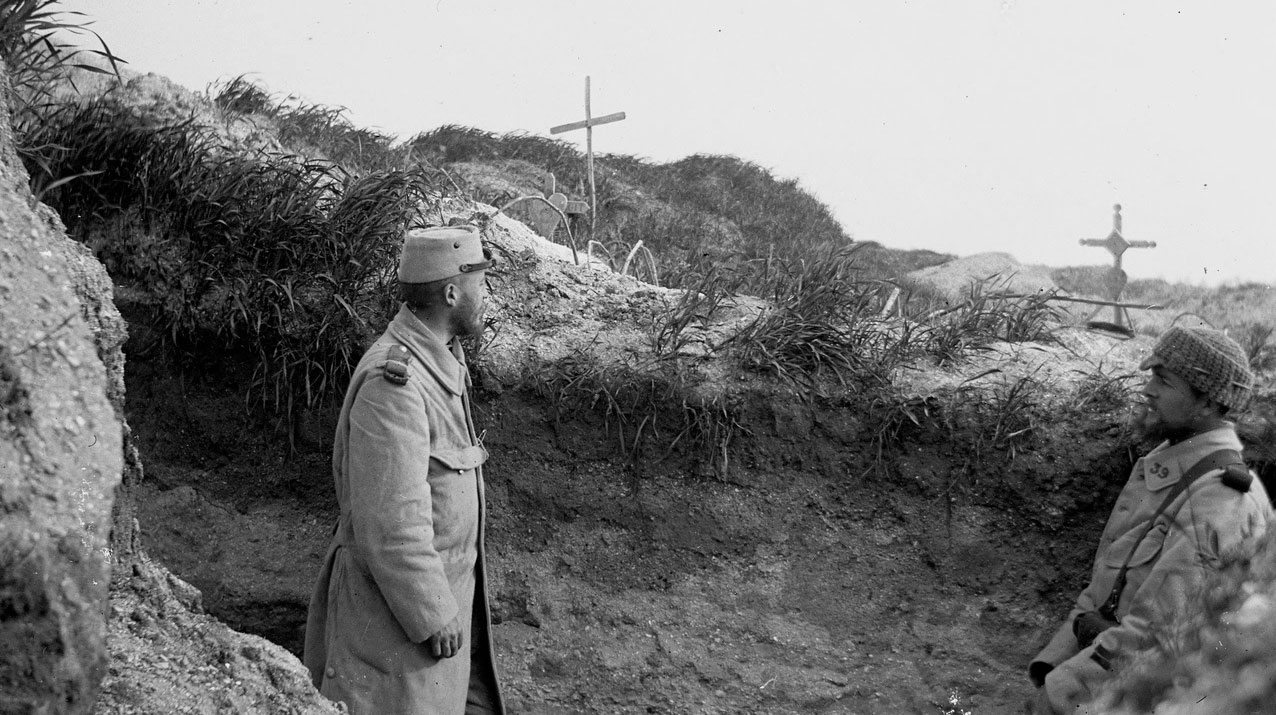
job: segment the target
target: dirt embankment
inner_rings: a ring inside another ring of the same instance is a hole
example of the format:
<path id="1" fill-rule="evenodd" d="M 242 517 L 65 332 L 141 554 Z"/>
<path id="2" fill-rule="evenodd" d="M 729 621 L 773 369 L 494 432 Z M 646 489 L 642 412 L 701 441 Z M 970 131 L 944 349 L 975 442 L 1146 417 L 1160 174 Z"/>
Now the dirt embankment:
<path id="1" fill-rule="evenodd" d="M 1010 451 L 985 454 L 977 470 L 967 474 L 965 441 L 934 423 L 886 445 L 879 461 L 873 407 L 846 393 L 806 402 L 758 391 L 743 403 L 726 470 L 712 451 L 676 449 L 666 457 L 655 440 L 640 448 L 644 469 L 635 471 L 613 421 L 591 411 L 557 418 L 543 398 L 492 379 L 477 395 L 478 421 L 487 430 L 491 567 L 496 602 L 498 659 L 516 713 L 937 713 L 955 697 L 975 713 L 1018 713 L 1029 688 L 1022 667 L 1083 583 L 1085 568 L 1108 506 L 1131 461 L 1117 441 L 1119 413 L 1094 413 L 1066 424 L 1041 420 L 1033 437 Z M 298 651 L 305 606 L 335 514 L 326 446 L 320 441 L 290 458 L 269 437 L 269 427 L 244 417 L 233 371 L 175 378 L 140 360 L 130 366 L 130 416 L 142 438 L 149 469 L 139 514 L 149 552 L 202 591 L 204 608 L 227 623 Z M 1022 349 L 995 358 L 1008 373 L 1055 369 L 1067 349 Z M 940 395 L 984 365 L 973 363 L 903 385 L 942 408 Z M 1113 349 L 1096 338 L 1091 350 Z"/>
<path id="2" fill-rule="evenodd" d="M 606 380 L 651 376 L 651 331 L 677 294 L 564 261 L 517 223 L 500 218 L 487 231 L 505 262 L 493 281 L 496 332 L 479 360 L 476 408 L 489 450 L 489 538 L 499 663 L 516 713 L 933 713 L 956 700 L 979 713 L 1017 713 L 1029 687 L 1021 669 L 1078 589 L 1107 507 L 1131 460 L 1119 441 L 1122 408 L 1092 402 L 1085 380 L 1105 369 L 1132 370 L 1144 345 L 1063 330 L 1064 346 L 1001 345 L 946 369 L 921 364 L 900 372 L 889 392 L 830 387 L 818 398 L 724 368 L 724 361 L 690 361 L 688 402 L 644 425 L 607 410 Z M 129 419 L 137 428 L 148 470 L 138 503 L 144 543 L 152 555 L 202 591 L 204 608 L 229 624 L 298 651 L 305 608 L 335 514 L 329 463 L 331 415 L 312 414 L 301 429 L 303 452 L 290 456 L 271 424 L 247 417 L 241 398 L 247 374 L 233 366 L 205 363 L 175 375 L 170 364 L 137 351 L 129 366 Z M 196 668 L 212 661 L 235 683 L 241 673 L 261 681 L 272 669 L 215 646 L 197 648 Z M 712 439 L 672 441 L 705 404 L 729 406 Z M 742 300 L 696 331 L 715 335 L 757 313 L 761 306 Z M 1029 421 L 1011 439 L 989 439 L 984 421 L 1008 410 Z M 555 370 L 600 380 L 592 401 L 577 392 L 567 406 Z M 132 692 L 127 667 L 108 682 L 108 695 Z M 1029 400 L 1010 403 L 1012 386 L 1027 385 Z M 179 679 L 192 662 L 168 660 Z M 976 405 L 975 420 L 959 417 Z"/>

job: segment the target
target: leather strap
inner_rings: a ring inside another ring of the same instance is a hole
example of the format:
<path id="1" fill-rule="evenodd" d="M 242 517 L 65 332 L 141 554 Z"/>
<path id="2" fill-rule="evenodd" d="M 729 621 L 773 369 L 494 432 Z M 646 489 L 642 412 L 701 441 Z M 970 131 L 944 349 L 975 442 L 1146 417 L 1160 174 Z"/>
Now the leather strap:
<path id="1" fill-rule="evenodd" d="M 1236 450 L 1222 449 L 1207 455 L 1182 474 L 1178 482 L 1173 486 L 1149 521 L 1147 526 L 1128 554 L 1118 574 L 1108 598 L 1097 611 L 1106 618 L 1119 623 L 1116 610 L 1125 586 L 1129 564 L 1138 548 L 1154 527 L 1157 520 L 1167 509 L 1192 483 L 1205 474 L 1236 464 L 1244 465 L 1243 457 Z"/>

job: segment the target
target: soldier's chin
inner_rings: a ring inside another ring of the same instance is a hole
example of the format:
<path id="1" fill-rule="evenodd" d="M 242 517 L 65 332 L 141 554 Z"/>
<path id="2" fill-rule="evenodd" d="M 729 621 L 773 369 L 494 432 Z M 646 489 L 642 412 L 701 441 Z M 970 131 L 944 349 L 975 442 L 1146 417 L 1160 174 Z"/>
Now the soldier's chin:
<path id="1" fill-rule="evenodd" d="M 1132 422 L 1133 431 L 1141 441 L 1160 441 L 1165 439 L 1165 425 L 1157 416 L 1155 412 L 1144 406 L 1140 406 L 1133 415 Z"/>
<path id="2" fill-rule="evenodd" d="M 459 337 L 471 337 L 481 335 L 484 328 L 484 324 L 481 317 L 474 320 L 457 319 L 453 325 L 453 331 Z"/>

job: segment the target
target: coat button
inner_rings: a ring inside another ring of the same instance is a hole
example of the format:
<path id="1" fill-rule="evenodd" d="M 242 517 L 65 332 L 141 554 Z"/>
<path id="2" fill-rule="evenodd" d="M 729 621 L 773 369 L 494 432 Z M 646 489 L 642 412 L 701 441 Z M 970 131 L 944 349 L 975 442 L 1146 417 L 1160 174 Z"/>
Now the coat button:
<path id="1" fill-rule="evenodd" d="M 326 677 L 331 678 L 335 677 L 336 673 L 335 668 L 330 666 L 326 669 L 325 673 Z"/>

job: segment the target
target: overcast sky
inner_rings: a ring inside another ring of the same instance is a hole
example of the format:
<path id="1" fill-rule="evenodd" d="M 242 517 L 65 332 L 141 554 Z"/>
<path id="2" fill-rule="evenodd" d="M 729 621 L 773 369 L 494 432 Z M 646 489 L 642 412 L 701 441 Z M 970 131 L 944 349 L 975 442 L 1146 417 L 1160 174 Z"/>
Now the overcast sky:
<path id="1" fill-rule="evenodd" d="M 447 123 L 548 135 L 549 127 L 584 118 L 584 76 L 592 75 L 593 115 L 625 111 L 627 120 L 594 129 L 594 149 L 666 161 L 697 153 L 733 154 L 794 179 L 828 205 L 853 237 L 900 248 L 924 248 L 964 255 L 1008 251 L 1022 262 L 1060 265 L 1112 263 L 1106 250 L 1078 245 L 1078 238 L 1104 238 L 1112 228 L 1112 204 L 1123 204 L 1125 238 L 1157 242 L 1157 248 L 1127 251 L 1124 265 L 1132 278 L 1157 276 L 1193 282 L 1276 281 L 1276 39 L 1276 3 L 1079 0 L 991 0 L 764 2 L 501 0 L 64 0 L 61 7 L 86 13 L 113 51 L 137 70 L 161 73 L 194 90 L 245 73 L 274 92 L 348 109 L 351 121 L 405 138 Z"/>

